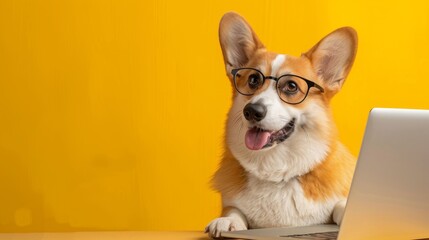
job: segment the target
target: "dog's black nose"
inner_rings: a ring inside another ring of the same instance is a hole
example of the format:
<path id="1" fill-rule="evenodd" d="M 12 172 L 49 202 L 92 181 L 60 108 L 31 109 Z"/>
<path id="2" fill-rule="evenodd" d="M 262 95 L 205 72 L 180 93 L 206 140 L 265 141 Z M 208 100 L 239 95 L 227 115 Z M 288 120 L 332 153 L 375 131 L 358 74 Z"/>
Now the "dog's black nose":
<path id="1" fill-rule="evenodd" d="M 260 121 L 265 117 L 267 112 L 267 108 L 263 105 L 258 103 L 251 104 L 253 103 L 250 103 L 246 105 L 243 110 L 243 113 L 245 117 L 248 121 L 254 120 L 256 121 Z"/>

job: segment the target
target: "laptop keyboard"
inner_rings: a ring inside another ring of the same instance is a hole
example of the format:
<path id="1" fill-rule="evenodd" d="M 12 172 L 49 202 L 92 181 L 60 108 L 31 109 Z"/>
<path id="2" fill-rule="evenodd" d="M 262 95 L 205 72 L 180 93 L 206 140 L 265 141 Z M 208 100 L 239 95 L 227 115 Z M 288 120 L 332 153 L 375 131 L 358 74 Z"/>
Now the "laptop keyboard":
<path id="1" fill-rule="evenodd" d="M 338 231 L 334 231 L 335 232 L 312 233 L 310 234 L 304 234 L 279 236 L 282 237 L 291 237 L 299 239 L 305 239 L 324 240 L 336 240 L 338 235 Z"/>

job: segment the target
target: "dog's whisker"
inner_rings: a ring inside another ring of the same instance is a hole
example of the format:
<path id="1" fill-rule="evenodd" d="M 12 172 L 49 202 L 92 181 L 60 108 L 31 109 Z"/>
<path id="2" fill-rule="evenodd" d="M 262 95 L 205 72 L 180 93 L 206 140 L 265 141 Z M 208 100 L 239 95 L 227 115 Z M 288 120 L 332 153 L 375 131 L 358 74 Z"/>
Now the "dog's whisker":
<path id="1" fill-rule="evenodd" d="M 233 114 L 233 122 L 232 120 L 233 125 L 234 125 L 238 124 L 241 119 L 241 111 L 240 111 L 235 114 Z"/>
<path id="2" fill-rule="evenodd" d="M 242 122 L 239 127 L 239 132 L 238 130 L 239 136 L 244 125 Z"/>
<path id="3" fill-rule="evenodd" d="M 290 121 L 292 120 L 290 119 L 289 119 L 283 116 L 279 116 L 279 119 L 286 124 L 287 122 L 290 127 L 292 125 Z"/>
<path id="4" fill-rule="evenodd" d="M 308 142 L 310 142 L 310 137 L 308 132 L 306 128 L 302 125 L 300 128 L 302 129 L 305 134 L 306 140 Z"/>
<path id="5" fill-rule="evenodd" d="M 234 124 L 235 127 L 236 125 L 241 123 L 240 118 L 239 118 L 235 121 L 234 121 L 233 125 Z"/>

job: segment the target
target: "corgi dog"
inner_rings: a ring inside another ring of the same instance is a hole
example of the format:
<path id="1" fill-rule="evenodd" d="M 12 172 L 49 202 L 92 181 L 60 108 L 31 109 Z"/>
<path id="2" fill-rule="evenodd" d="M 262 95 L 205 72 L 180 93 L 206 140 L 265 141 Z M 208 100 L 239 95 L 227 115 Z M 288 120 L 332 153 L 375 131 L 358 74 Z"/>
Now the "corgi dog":
<path id="1" fill-rule="evenodd" d="M 268 51 L 245 19 L 231 11 L 222 17 L 219 29 L 219 36 L 227 75 L 233 90 L 233 102 L 228 114 L 225 137 L 225 151 L 219 167 L 212 180 L 213 187 L 221 194 L 223 208 L 221 217 L 215 219 L 208 224 L 205 230 L 212 238 L 220 237 L 221 232 L 257 228 L 310 225 L 328 223 L 341 223 L 343 213 L 355 165 L 356 159 L 340 141 L 329 104 L 333 96 L 341 89 L 354 61 L 357 48 L 357 35 L 354 29 L 347 27 L 338 29 L 327 35 L 307 52 L 298 57 Z"/>

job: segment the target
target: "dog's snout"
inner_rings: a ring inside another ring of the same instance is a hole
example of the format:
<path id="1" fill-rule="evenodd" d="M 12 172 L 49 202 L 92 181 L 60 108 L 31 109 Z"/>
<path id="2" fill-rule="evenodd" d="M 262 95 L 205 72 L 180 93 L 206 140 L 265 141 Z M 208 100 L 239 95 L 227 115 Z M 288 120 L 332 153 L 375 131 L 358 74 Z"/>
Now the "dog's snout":
<path id="1" fill-rule="evenodd" d="M 251 102 L 244 107 L 243 111 L 244 117 L 245 115 L 246 120 L 250 121 L 252 120 L 256 121 L 260 121 L 265 117 L 267 112 L 267 108 L 263 105 L 258 103 L 252 104 Z"/>

